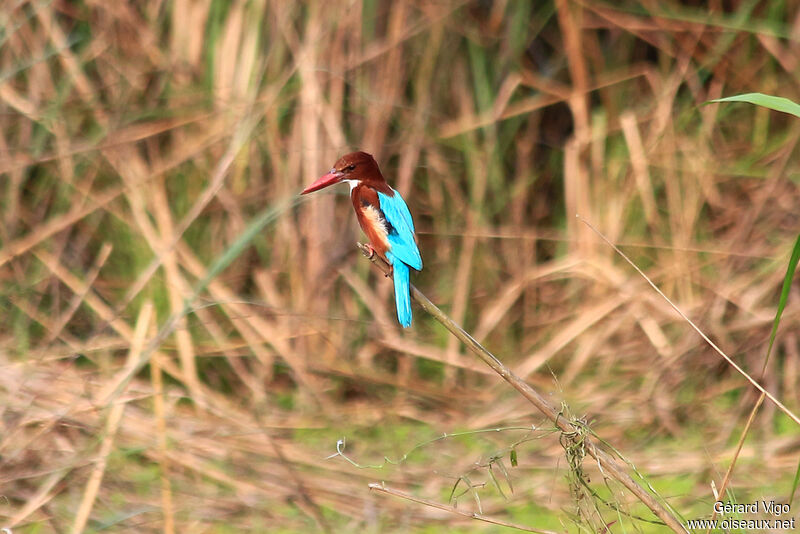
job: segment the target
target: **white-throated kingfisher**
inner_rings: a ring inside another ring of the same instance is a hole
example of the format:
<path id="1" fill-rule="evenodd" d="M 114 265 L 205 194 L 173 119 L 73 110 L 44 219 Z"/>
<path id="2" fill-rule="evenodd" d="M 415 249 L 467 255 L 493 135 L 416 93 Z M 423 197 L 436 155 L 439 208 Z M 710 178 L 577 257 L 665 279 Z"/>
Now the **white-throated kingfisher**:
<path id="1" fill-rule="evenodd" d="M 331 170 L 301 192 L 307 194 L 341 182 L 348 182 L 351 190 L 350 196 L 359 224 L 371 242 L 371 248 L 392 266 L 397 316 L 398 320 L 403 327 L 410 327 L 412 319 L 409 278 L 409 267 L 418 271 L 423 269 L 421 256 L 417 244 L 412 216 L 405 202 L 399 193 L 388 185 L 372 155 L 364 152 L 353 152 L 340 158 Z"/>

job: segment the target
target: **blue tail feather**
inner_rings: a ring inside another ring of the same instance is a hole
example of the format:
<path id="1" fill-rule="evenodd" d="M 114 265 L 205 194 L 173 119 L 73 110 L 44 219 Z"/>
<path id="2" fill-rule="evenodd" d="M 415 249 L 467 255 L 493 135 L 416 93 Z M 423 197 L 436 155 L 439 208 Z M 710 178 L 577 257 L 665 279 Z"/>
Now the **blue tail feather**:
<path id="1" fill-rule="evenodd" d="M 401 261 L 395 259 L 393 263 L 393 273 L 397 318 L 401 325 L 406 328 L 411 325 L 412 317 L 409 278 L 409 267 Z"/>

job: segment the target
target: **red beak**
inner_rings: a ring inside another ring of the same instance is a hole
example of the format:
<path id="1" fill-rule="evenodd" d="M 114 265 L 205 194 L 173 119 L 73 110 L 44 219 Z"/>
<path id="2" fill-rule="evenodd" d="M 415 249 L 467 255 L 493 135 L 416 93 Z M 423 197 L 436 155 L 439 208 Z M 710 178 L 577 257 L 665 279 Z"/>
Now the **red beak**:
<path id="1" fill-rule="evenodd" d="M 321 177 L 309 186 L 304 189 L 300 194 L 305 194 L 310 193 L 340 182 L 343 176 L 341 172 L 331 169 L 331 171 Z"/>

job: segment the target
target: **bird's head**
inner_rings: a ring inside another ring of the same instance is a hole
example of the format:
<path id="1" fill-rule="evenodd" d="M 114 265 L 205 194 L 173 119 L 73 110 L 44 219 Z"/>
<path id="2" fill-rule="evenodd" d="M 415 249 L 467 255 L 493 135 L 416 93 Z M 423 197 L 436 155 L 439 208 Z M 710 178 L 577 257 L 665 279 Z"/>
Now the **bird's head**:
<path id="1" fill-rule="evenodd" d="M 342 156 L 334 165 L 332 169 L 313 183 L 304 189 L 300 194 L 307 194 L 341 182 L 358 182 L 375 180 L 383 182 L 384 181 L 376 161 L 371 154 L 363 152 L 354 152 Z"/>

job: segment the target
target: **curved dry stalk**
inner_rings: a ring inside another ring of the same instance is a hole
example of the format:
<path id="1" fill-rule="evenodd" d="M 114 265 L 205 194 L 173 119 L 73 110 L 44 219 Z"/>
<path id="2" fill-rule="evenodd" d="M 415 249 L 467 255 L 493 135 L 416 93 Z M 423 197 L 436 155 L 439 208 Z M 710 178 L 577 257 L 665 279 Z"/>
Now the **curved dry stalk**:
<path id="1" fill-rule="evenodd" d="M 579 220 L 585 224 L 603 240 L 641 275 L 652 288 L 686 321 L 702 338 L 709 345 L 732 367 L 757 389 L 786 415 L 800 426 L 800 418 L 771 393 L 762 386 L 757 381 L 735 362 L 704 333 L 677 305 L 673 303 L 643 271 L 625 254 L 589 222 L 579 215 L 575 215 Z"/>
<path id="2" fill-rule="evenodd" d="M 393 488 L 388 487 L 383 483 L 371 483 L 368 487 L 372 490 L 388 494 L 427 506 L 472 519 L 474 519 L 497 525 L 524 531 L 540 534 L 559 534 L 554 531 L 548 530 L 537 529 L 504 521 L 477 513 L 463 511 L 451 506 L 446 505 L 417 497 Z"/>
<path id="3" fill-rule="evenodd" d="M 512 371 L 434 304 L 412 284 L 411 293 L 415 301 L 427 312 L 461 341 L 486 364 L 506 381 L 567 435 L 581 436 L 586 452 L 596 460 L 602 472 L 615 479 L 629 490 L 671 529 L 675 532 L 684 533 L 688 532 L 678 519 L 652 495 L 635 481 L 609 454 L 598 448 L 587 435 L 561 415 L 561 411 L 550 405 L 546 399 Z M 391 272 L 391 267 L 381 258 L 359 242 L 357 245 L 364 255 L 386 275 Z"/>

